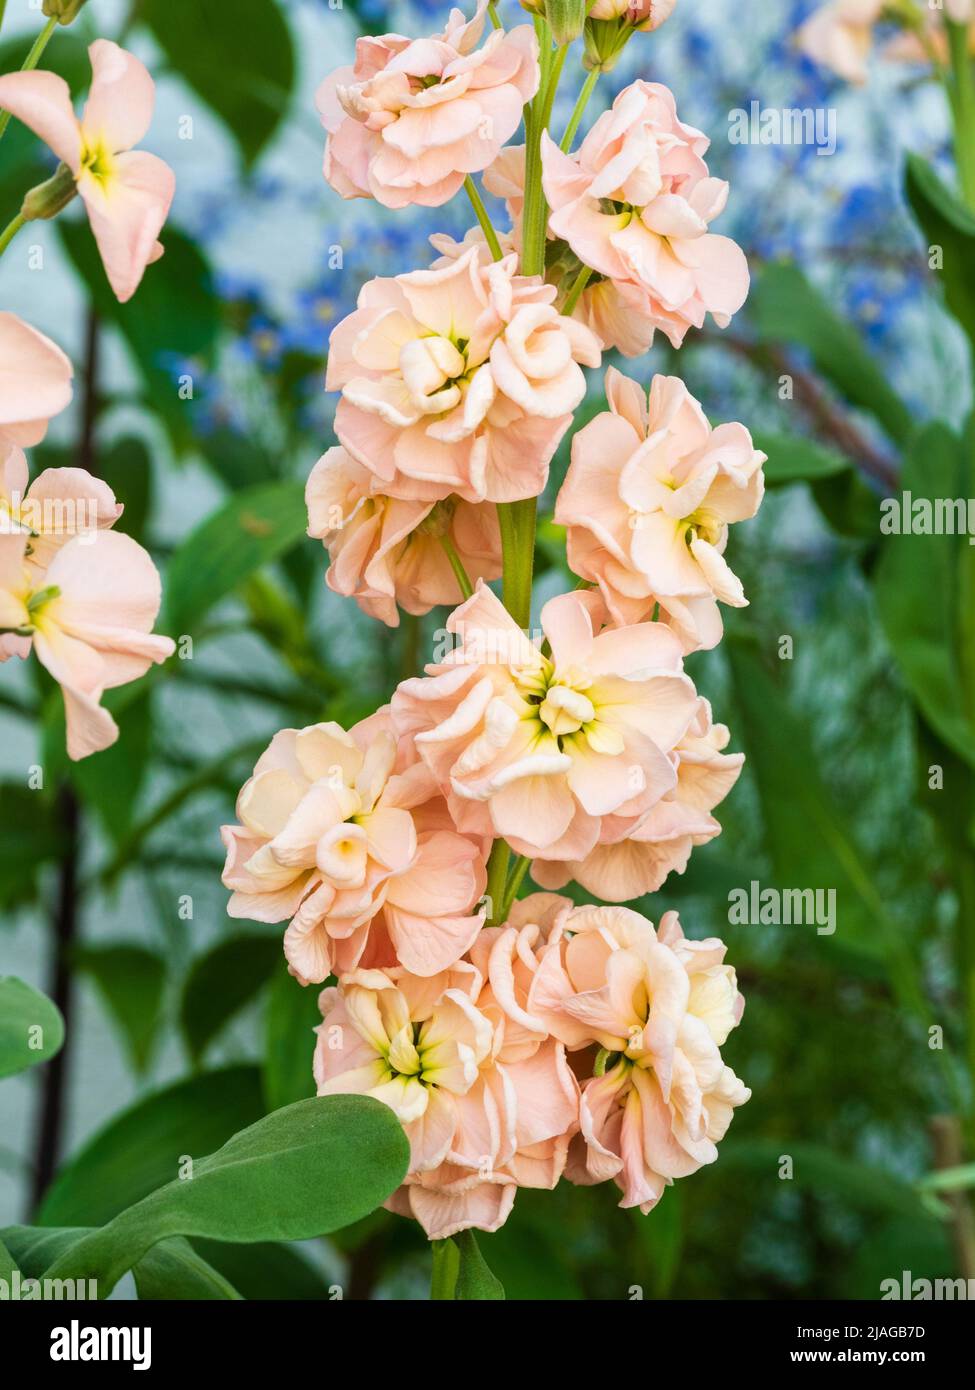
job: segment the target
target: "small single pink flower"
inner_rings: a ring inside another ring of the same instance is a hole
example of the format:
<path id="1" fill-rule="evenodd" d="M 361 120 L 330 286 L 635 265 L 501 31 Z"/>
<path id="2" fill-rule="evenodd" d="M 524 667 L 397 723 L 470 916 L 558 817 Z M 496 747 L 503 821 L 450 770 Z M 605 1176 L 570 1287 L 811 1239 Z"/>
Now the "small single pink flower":
<path id="1" fill-rule="evenodd" d="M 83 199 L 109 282 L 120 303 L 132 298 L 146 267 L 164 253 L 157 238 L 167 217 L 175 189 L 174 172 L 158 156 L 132 148 L 147 134 L 154 107 L 154 82 L 140 61 L 110 40 L 98 39 L 89 48 L 93 83 L 80 121 L 74 114 L 67 82 L 49 71 L 19 72 L 0 77 L 0 106 L 13 114 L 46 143 L 73 174 L 79 196 Z"/>
<path id="2" fill-rule="evenodd" d="M 268 922 L 289 921 L 283 944 L 292 972 L 302 983 L 323 982 L 331 973 L 368 965 L 402 964 L 418 975 L 431 975 L 453 964 L 470 946 L 484 919 L 477 906 L 487 881 L 481 845 L 454 830 L 432 777 L 406 745 L 397 746 L 384 710 L 346 731 L 333 722 L 277 733 L 237 797 L 238 824 L 221 829 L 227 856 L 222 882 L 233 891 L 227 910 L 232 917 Z"/>
<path id="3" fill-rule="evenodd" d="M 11 313 L 0 311 L 0 442 L 29 447 L 39 443 L 45 435 L 50 418 L 62 411 L 71 402 L 73 369 L 68 358 L 52 341 Z"/>
<path id="4" fill-rule="evenodd" d="M 708 312 L 722 328 L 746 300 L 749 282 L 747 263 L 737 243 L 709 231 L 709 223 L 722 212 L 728 196 L 727 182 L 709 176 L 704 156 L 709 144 L 707 136 L 678 120 L 673 95 L 665 86 L 640 80 L 620 92 L 611 109 L 600 116 L 575 155 L 564 155 L 545 132 L 542 137 L 543 185 L 550 208 L 549 231 L 566 242 L 581 262 L 606 279 L 637 288 L 645 298 L 645 315 L 678 347 L 690 326 L 701 328 Z"/>
<path id="5" fill-rule="evenodd" d="M 662 624 L 650 623 L 596 633 L 592 614 L 601 605 L 596 594 L 575 592 L 548 601 L 540 618 L 551 656 L 519 629 L 492 591 L 480 583 L 474 595 L 448 618 L 447 629 L 460 644 L 423 677 L 401 682 L 390 707 L 396 729 L 411 738 L 444 792 L 456 825 L 469 833 L 505 838 L 519 854 L 568 861 L 583 860 L 597 843 L 604 818 L 617 816 L 620 826 L 635 824 L 677 782 L 672 752 L 693 719 L 698 701 L 692 682 L 682 673 L 679 643 Z"/>
<path id="6" fill-rule="evenodd" d="M 534 277 L 519 277 L 514 253 L 493 264 L 476 243 L 454 260 L 446 256 L 431 269 L 370 281 L 360 293 L 357 310 L 338 324 L 331 337 L 325 388 L 342 392 L 335 420 L 336 433 L 347 452 L 374 475 L 376 492 L 411 501 L 437 501 L 455 494 L 467 501 L 509 501 L 535 496 L 544 488 L 551 458 L 586 390 L 582 366 L 600 364 L 600 343 L 581 323 L 558 314 L 552 303 L 557 291 Z"/>
<path id="7" fill-rule="evenodd" d="M 573 880 L 605 902 L 627 902 L 660 889 L 672 872 L 684 873 L 693 848 L 714 840 L 722 828 L 711 812 L 729 793 L 740 775 L 745 755 L 725 753 L 730 737 L 727 725 L 713 724 L 710 705 L 701 697 L 694 721 L 675 749 L 677 782 L 635 826 L 611 817 L 602 823 L 600 841 L 583 861 L 569 863 L 534 861 L 531 877 L 543 888 L 558 889 Z"/>
<path id="8" fill-rule="evenodd" d="M 399 625 L 399 609 L 420 616 L 438 605 L 456 606 L 464 597 L 440 537 L 446 537 L 470 578 L 496 579 L 502 573 L 501 548 L 496 509 L 491 503 L 471 504 L 455 498 L 441 503 L 392 499 L 374 491 L 375 477 L 339 446 L 328 450 L 315 466 L 306 487 L 310 535 L 323 541 L 331 562 L 326 578 L 330 590 L 355 599 L 364 612 L 394 628 Z"/>
<path id="9" fill-rule="evenodd" d="M 755 449 L 746 427 L 735 422 L 712 428 L 698 403 L 678 378 L 657 375 L 652 382 L 648 399 L 639 383 L 610 367 L 605 377 L 609 411 L 597 416 L 573 436 L 570 468 L 556 501 L 555 522 L 567 527 L 568 564 L 581 577 L 598 586 L 615 624 L 640 622 L 660 607 L 662 620 L 673 628 L 686 652 L 716 646 L 723 631 L 718 602 L 740 607 L 748 604 L 741 585 L 724 558 L 730 524 L 755 516 L 764 494 L 763 453 Z"/>
<path id="10" fill-rule="evenodd" d="M 539 83 L 538 44 L 530 25 L 520 26 L 509 33 L 493 29 L 483 47 L 476 49 L 484 28 L 487 0 L 481 0 L 469 24 L 458 9 L 452 10 L 444 33 L 414 41 L 396 34 L 357 39 L 355 66 L 336 71 L 320 86 L 316 100 L 323 124 L 329 132 L 325 153 L 324 176 L 344 198 L 371 196 L 392 209 L 409 205 L 438 206 L 448 201 L 462 186 L 467 175 L 483 170 L 519 127 L 524 105 L 534 96 Z"/>
<path id="11" fill-rule="evenodd" d="M 0 630 L 29 641 L 42 664 L 62 687 L 66 711 L 68 756 L 75 761 L 108 747 L 118 739 L 118 726 L 99 702 L 105 690 L 130 683 L 174 653 L 172 639 L 152 634 L 161 598 L 159 575 L 149 555 L 130 537 L 109 531 L 97 531 L 90 537 L 75 536 L 57 550 L 41 575 L 27 557 L 28 537 L 22 530 L 0 535 Z M 23 647 L 12 654 L 26 655 Z"/>

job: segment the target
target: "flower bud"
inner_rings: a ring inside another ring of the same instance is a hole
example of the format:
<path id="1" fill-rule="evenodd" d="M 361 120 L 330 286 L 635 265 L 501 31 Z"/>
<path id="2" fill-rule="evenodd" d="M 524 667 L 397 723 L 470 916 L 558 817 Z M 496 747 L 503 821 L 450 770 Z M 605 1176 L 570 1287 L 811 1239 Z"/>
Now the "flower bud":
<path id="1" fill-rule="evenodd" d="M 677 0 L 595 0 L 588 12 L 590 19 L 601 20 L 620 19 L 632 28 L 644 31 L 654 30 L 666 21 L 674 11 Z"/>
<path id="2" fill-rule="evenodd" d="M 570 44 L 583 32 L 588 7 L 587 0 L 545 0 L 545 14 L 551 30 L 554 42 L 560 47 Z"/>
<path id="3" fill-rule="evenodd" d="M 28 191 L 24 198 L 20 214 L 26 221 L 53 219 L 76 196 L 77 188 L 72 170 L 63 162 L 50 179 Z"/>
<path id="4" fill-rule="evenodd" d="M 60 24 L 65 26 L 71 24 L 87 0 L 43 0 L 42 11 L 49 18 L 57 18 Z"/>

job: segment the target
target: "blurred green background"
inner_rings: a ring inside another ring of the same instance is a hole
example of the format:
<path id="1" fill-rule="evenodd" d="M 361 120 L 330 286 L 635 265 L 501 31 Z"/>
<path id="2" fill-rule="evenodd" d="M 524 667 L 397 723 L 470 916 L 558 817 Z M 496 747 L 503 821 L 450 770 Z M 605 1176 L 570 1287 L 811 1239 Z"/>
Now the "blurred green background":
<path id="1" fill-rule="evenodd" d="M 712 136 L 711 171 L 732 181 L 729 209 L 716 229 L 741 241 L 754 267 L 753 298 L 728 330 L 693 335 L 678 355 L 662 343 L 627 372 L 678 371 L 714 420 L 743 420 L 769 454 L 769 494 L 757 519 L 735 529 L 730 551 L 752 605 L 728 621 L 729 641 L 687 666 L 748 759 L 741 782 L 718 812 L 725 832 L 644 906 L 653 919 L 678 906 L 688 934 L 724 936 L 748 1005 L 725 1059 L 753 1090 L 712 1167 L 677 1185 L 648 1218 L 616 1209 L 614 1187 L 521 1193 L 506 1228 L 480 1245 L 512 1298 L 777 1298 L 878 1298 L 881 1279 L 957 1275 L 962 1207 L 935 1203 L 923 1182 L 935 1166 L 970 1161 L 973 947 L 973 560 L 964 538 L 881 536 L 878 499 L 908 486 L 919 496 L 971 496 L 971 357 L 975 220 L 939 183 L 953 179 L 945 94 L 919 70 L 880 66 L 863 89 L 831 81 L 799 54 L 793 35 L 812 4 L 729 7 L 720 0 L 679 0 L 675 17 L 655 36 L 638 35 L 593 100 L 593 115 L 637 75 L 668 83 L 683 117 Z M 69 1041 L 59 1066 L 64 1093 L 52 1101 L 48 1066 L 5 1082 L 0 1090 L 0 1226 L 36 1213 L 56 1152 L 64 1167 L 39 1210 L 45 1225 L 97 1224 L 168 1177 L 153 1146 L 160 1136 L 202 1154 L 273 1106 L 309 1093 L 314 995 L 286 976 L 278 931 L 227 920 L 218 831 L 258 753 L 281 726 L 365 716 L 426 659 L 443 611 L 391 633 L 324 589 L 325 551 L 304 536 L 303 480 L 332 439 L 323 375 L 328 333 L 366 279 L 426 264 L 429 232 L 463 233 L 472 218 L 463 204 L 393 215 L 371 202 L 344 203 L 324 184 L 314 89 L 364 32 L 435 32 L 446 11 L 430 3 L 222 0 L 220 5 L 90 0 L 79 22 L 54 38 L 44 60 L 82 90 L 90 38 L 121 36 L 157 77 L 157 115 L 145 144 L 175 167 L 178 187 L 164 255 L 123 309 L 109 294 L 88 232 L 72 214 L 26 232 L 0 264 L 0 302 L 58 340 L 77 365 L 76 402 L 33 453 L 32 469 L 87 458 L 127 505 L 121 526 L 149 546 L 164 572 L 164 631 L 192 639 L 192 655 L 118 693 L 119 745 L 84 764 L 66 765 L 58 694 L 34 664 L 0 672 L 0 974 L 16 974 L 50 993 L 57 959 L 69 969 Z M 334 1280 L 351 1296 L 424 1297 L 429 1259 L 419 1227 L 380 1212 L 338 1239 L 294 1249 L 208 1252 L 244 1294 L 323 1298 Z M 751 883 L 837 890 L 837 931 L 728 923 L 728 893 Z M 730 113 L 750 104 L 834 109 L 838 148 L 730 143 Z M 0 152 L 0 198 L 10 211 L 48 166 L 15 122 Z M 0 70 L 17 67 L 39 19 L 26 0 L 8 0 Z M 561 531 L 543 524 L 537 602 L 570 586 Z M 948 247 L 943 274 L 928 270 L 931 242 Z M 576 86 L 566 80 L 555 124 L 567 118 Z M 930 1121 L 955 1116 L 937 1152 Z M 44 791 L 26 790 L 27 769 L 44 767 Z M 505 23 L 521 22 L 522 11 L 503 0 Z M 592 372 L 590 413 L 602 395 Z"/>

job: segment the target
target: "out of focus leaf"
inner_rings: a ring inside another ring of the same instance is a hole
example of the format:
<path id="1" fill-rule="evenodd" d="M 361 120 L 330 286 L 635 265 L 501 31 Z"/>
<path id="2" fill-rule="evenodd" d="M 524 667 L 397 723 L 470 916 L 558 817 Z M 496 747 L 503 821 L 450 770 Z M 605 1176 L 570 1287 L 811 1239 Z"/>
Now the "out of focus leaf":
<path id="1" fill-rule="evenodd" d="M 969 1164 L 947 1169 L 943 1169 L 926 1175 L 919 1183 L 919 1188 L 923 1191 L 931 1192 L 950 1191 L 975 1187 L 975 1164 Z"/>
<path id="2" fill-rule="evenodd" d="M 317 1003 L 318 991 L 313 987 L 303 987 L 284 969 L 283 965 L 273 977 L 266 1004 L 263 1074 L 264 1094 L 269 1109 L 273 1110 L 314 1094 L 315 1086 L 312 1070 L 312 1060 L 315 1043 L 314 1027 L 322 1022 Z"/>
<path id="3" fill-rule="evenodd" d="M 135 1070 L 140 1073 L 148 1064 L 157 1033 L 166 975 L 166 962 L 156 953 L 134 942 L 86 946 L 75 952 L 74 961 L 80 970 L 90 975 L 120 1031 Z"/>
<path id="4" fill-rule="evenodd" d="M 956 636 L 959 611 L 958 582 L 963 540 L 947 535 L 893 534 L 883 537 L 883 550 L 874 576 L 877 604 L 886 635 L 914 699 L 934 731 L 960 757 L 975 769 L 975 731 L 966 712 Z M 905 458 L 901 485 L 916 499 L 950 499 L 967 496 L 962 489 L 962 452 L 959 440 L 943 425 L 936 423 L 927 426 Z"/>
<path id="5" fill-rule="evenodd" d="M 151 503 L 152 469 L 148 449 L 141 439 L 129 436 L 120 439 L 111 446 L 98 452 L 98 475 L 113 489 L 117 500 L 124 505 L 124 512 L 114 528 L 131 536 L 142 544 L 145 544 L 145 530 Z"/>
<path id="6" fill-rule="evenodd" d="M 5 1243 L 0 1240 L 0 1278 L 10 1280 L 14 1274 L 18 1271 L 18 1267 L 15 1263 Z"/>
<path id="7" fill-rule="evenodd" d="M 23 902 L 32 900 L 36 888 L 37 874 L 44 864 L 59 858 L 65 843 L 64 831 L 60 824 L 54 799 L 41 790 L 30 790 L 26 786 L 0 782 L 0 822 L 2 829 L 0 836 L 0 904 L 8 910 Z"/>
<path id="8" fill-rule="evenodd" d="M 804 437 L 766 433 L 754 435 L 755 446 L 769 455 L 763 469 L 767 484 L 773 486 L 832 477 L 847 471 L 852 467 L 851 461 L 840 453 Z"/>
<path id="9" fill-rule="evenodd" d="M 179 1017 L 181 1030 L 193 1062 L 199 1062 L 208 1046 L 227 1023 L 269 980 L 275 967 L 282 963 L 282 949 L 279 937 L 259 936 L 252 933 L 235 935 L 223 941 L 194 961 L 184 984 Z"/>
<path id="10" fill-rule="evenodd" d="M 666 1190 L 662 1200 L 647 1217 L 637 1209 L 631 1214 L 636 1226 L 639 1243 L 647 1258 L 646 1276 L 640 1271 L 633 1282 L 646 1285 L 649 1295 L 657 1299 L 667 1299 L 679 1269 L 684 1240 L 683 1197 L 680 1185 L 673 1185 Z"/>
<path id="11" fill-rule="evenodd" d="M 64 1024 L 60 1011 L 54 1003 L 39 991 L 14 976 L 0 977 L 0 1078 L 10 1076 L 38 1063 L 47 1061 L 61 1049 L 64 1037 Z"/>
<path id="12" fill-rule="evenodd" d="M 377 1208 L 402 1181 L 409 1163 L 409 1145 L 399 1120 L 387 1106 L 367 1096 L 343 1095 L 309 1099 L 272 1113 L 234 1136 L 215 1153 L 195 1162 L 192 1181 L 174 1180 L 80 1240 L 57 1259 L 46 1273 L 51 1278 L 97 1278 L 102 1295 L 107 1295 L 123 1274 L 160 1240 L 175 1235 L 241 1242 L 308 1239 L 341 1228 Z"/>
<path id="13" fill-rule="evenodd" d="M 944 183 L 931 165 L 918 154 L 908 153 L 906 165 L 906 195 L 930 247 L 941 248 L 943 264 L 935 273 L 942 281 L 948 308 L 961 325 L 975 348 L 975 282 L 971 269 L 975 261 L 975 216 Z"/>
<path id="14" fill-rule="evenodd" d="M 247 164 L 253 163 L 286 114 L 295 72 L 294 53 L 289 27 L 275 0 L 249 0 L 241 13 L 232 17 L 220 8 L 204 4 L 174 6 L 170 0 L 144 0 L 139 9 L 139 19 L 148 25 L 171 63 L 206 104 L 217 114 L 235 139 Z"/>
<path id="15" fill-rule="evenodd" d="M 319 1271 L 294 1247 L 282 1243 L 264 1242 L 242 1245 L 197 1238 L 193 1244 L 210 1266 L 218 1270 L 247 1300 L 325 1300 L 331 1297 L 330 1288 Z"/>
<path id="16" fill-rule="evenodd" d="M 259 568 L 276 559 L 305 534 L 308 519 L 300 483 L 283 482 L 259 485 L 237 493 L 191 533 L 172 557 L 166 576 L 167 625 L 170 631 L 180 633 L 195 629 L 207 611 Z"/>
<path id="17" fill-rule="evenodd" d="M 128 688 L 106 692 L 102 702 L 116 720 L 120 731 L 118 740 L 102 752 L 69 764 L 71 779 L 81 798 L 99 816 L 116 846 L 124 843 L 131 831 L 136 803 L 149 765 L 152 733 L 152 685 L 146 684 L 135 694 Z"/>
<path id="18" fill-rule="evenodd" d="M 835 935 L 821 937 L 826 951 L 836 943 L 854 952 L 884 958 L 892 981 L 903 1002 L 926 1017 L 913 962 L 906 949 L 898 926 L 891 920 L 847 820 L 818 773 L 816 754 L 805 729 L 756 655 L 738 640 L 728 642 L 728 653 L 749 761 L 760 791 L 767 844 L 774 864 L 775 887 L 787 889 L 835 891 Z"/>
<path id="19" fill-rule="evenodd" d="M 912 413 L 888 383 L 887 375 L 872 357 L 857 332 L 835 310 L 795 263 L 779 262 L 765 266 L 752 286 L 747 310 L 761 342 L 774 345 L 791 344 L 808 350 L 818 370 L 850 403 L 872 414 L 895 442 L 905 443 L 915 429 Z"/>
<path id="20" fill-rule="evenodd" d="M 218 334 L 219 316 L 210 268 L 198 245 L 168 222 L 162 234 L 165 255 L 148 269 L 134 297 L 127 304 L 119 304 L 106 279 L 88 221 L 60 218 L 56 224 L 67 254 L 84 283 L 100 318 L 119 329 L 129 348 L 143 380 L 148 406 L 161 416 L 177 448 L 191 443 L 191 399 L 180 385 L 180 377 L 192 378 L 207 362 Z"/>
<path id="21" fill-rule="evenodd" d="M 238 1065 L 194 1076 L 149 1095 L 115 1117 L 62 1167 L 44 1198 L 37 1219 L 44 1226 L 100 1225 L 177 1175 L 184 1160 L 204 1155 L 264 1113 L 258 1068 L 250 1065 Z"/>
<path id="22" fill-rule="evenodd" d="M 766 1179 L 769 1185 L 780 1183 L 779 1171 L 782 1158 L 788 1156 L 792 1161 L 792 1182 L 817 1194 L 835 1196 L 854 1209 L 889 1213 L 922 1215 L 916 1191 L 910 1183 L 873 1165 L 834 1151 L 822 1145 L 789 1139 L 737 1139 L 732 1137 L 722 1144 L 721 1160 L 726 1169 L 736 1169 L 747 1173 L 754 1179 Z"/>

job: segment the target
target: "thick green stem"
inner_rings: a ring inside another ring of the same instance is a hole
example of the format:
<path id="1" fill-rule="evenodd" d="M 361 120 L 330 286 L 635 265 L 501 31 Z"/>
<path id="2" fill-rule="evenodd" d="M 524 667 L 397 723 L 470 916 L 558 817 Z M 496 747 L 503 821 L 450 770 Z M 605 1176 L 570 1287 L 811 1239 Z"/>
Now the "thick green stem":
<path id="1" fill-rule="evenodd" d="M 471 597 L 473 593 L 473 587 L 465 568 L 448 534 L 442 534 L 439 539 L 442 547 L 447 557 L 457 581 L 462 595 L 465 600 Z"/>
<path id="2" fill-rule="evenodd" d="M 562 139 L 560 148 L 566 153 L 570 150 L 584 112 L 601 73 L 601 68 L 594 68 L 588 74 L 579 95 Z"/>
<path id="3" fill-rule="evenodd" d="M 946 19 L 951 58 L 952 78 L 950 92 L 954 132 L 954 146 L 959 184 L 963 198 L 968 207 L 975 212 L 975 79 L 969 50 L 969 27 Z"/>
<path id="4" fill-rule="evenodd" d="M 489 925 L 498 925 L 504 920 L 508 870 L 510 858 L 510 848 L 504 840 L 499 839 L 494 841 L 488 863 L 488 878 L 486 892 L 489 902 Z"/>
<path id="5" fill-rule="evenodd" d="M 30 71 L 36 68 L 51 37 L 58 24 L 58 20 L 56 16 L 49 19 L 32 46 L 22 66 L 21 71 Z M 11 116 L 10 112 L 4 111 L 0 116 L 0 139 L 3 135 L 9 123 Z"/>
<path id="6" fill-rule="evenodd" d="M 502 252 L 498 238 L 477 188 L 470 175 L 466 175 L 464 185 L 494 260 L 498 262 L 502 257 Z"/>
<path id="7" fill-rule="evenodd" d="M 0 255 L 2 255 L 19 230 L 25 225 L 26 220 L 19 212 L 9 223 L 0 235 Z"/>
<path id="8" fill-rule="evenodd" d="M 527 630 L 530 620 L 537 498 L 497 505 L 501 532 L 503 564 L 503 599 L 505 606 L 519 627 Z"/>
<path id="9" fill-rule="evenodd" d="M 526 856 L 519 856 L 512 869 L 508 879 L 500 920 L 503 922 L 507 920 L 512 905 L 517 897 L 521 885 L 530 866 L 531 860 Z"/>
<path id="10" fill-rule="evenodd" d="M 430 1297 L 431 1301 L 453 1300 L 459 1265 L 459 1255 L 456 1245 L 449 1239 L 431 1242 L 432 1258 L 432 1267 Z"/>

